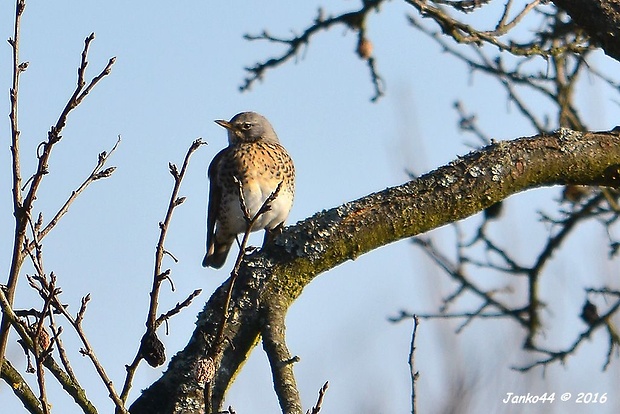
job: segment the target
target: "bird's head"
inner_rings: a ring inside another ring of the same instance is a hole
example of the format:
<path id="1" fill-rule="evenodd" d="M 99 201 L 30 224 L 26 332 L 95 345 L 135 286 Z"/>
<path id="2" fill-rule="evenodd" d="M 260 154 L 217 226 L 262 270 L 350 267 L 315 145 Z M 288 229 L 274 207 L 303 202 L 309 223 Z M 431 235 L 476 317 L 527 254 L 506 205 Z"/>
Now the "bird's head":
<path id="1" fill-rule="evenodd" d="M 267 119 L 258 113 L 252 112 L 243 112 L 234 116 L 230 121 L 220 120 L 214 121 L 219 125 L 227 129 L 229 145 L 234 145 L 239 143 L 263 141 L 270 142 L 279 142 L 276 134 L 273 128 Z"/>

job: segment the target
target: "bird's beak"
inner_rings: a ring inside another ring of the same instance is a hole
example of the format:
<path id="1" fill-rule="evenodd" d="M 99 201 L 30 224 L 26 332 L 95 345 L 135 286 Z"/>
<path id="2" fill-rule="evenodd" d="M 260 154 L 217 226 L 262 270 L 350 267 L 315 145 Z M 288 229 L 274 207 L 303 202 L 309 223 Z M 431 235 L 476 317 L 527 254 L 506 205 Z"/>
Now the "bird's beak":
<path id="1" fill-rule="evenodd" d="M 233 124 L 230 123 L 230 122 L 223 120 L 215 120 L 214 122 L 228 130 L 233 130 Z"/>

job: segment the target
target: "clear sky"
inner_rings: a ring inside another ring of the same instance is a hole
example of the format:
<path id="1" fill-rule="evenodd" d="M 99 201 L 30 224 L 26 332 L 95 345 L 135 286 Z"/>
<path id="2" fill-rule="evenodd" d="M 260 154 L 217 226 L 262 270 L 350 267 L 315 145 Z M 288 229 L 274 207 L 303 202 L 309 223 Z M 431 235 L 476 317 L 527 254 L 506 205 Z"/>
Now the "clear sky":
<path id="1" fill-rule="evenodd" d="M 400 2 L 386 2 L 380 15 L 372 15 L 367 26 L 378 68 L 386 83 L 387 95 L 377 103 L 370 103 L 373 92 L 365 63 L 355 55 L 356 35 L 342 27 L 319 34 L 298 59 L 270 72 L 247 93 L 237 91 L 245 75 L 243 68 L 282 52 L 278 45 L 243 40 L 242 35 L 267 29 L 276 36 L 299 32 L 315 18 L 318 5 L 313 2 L 221 2 L 29 1 L 22 21 L 21 58 L 31 63 L 22 77 L 20 117 L 24 178 L 32 174 L 36 150 L 72 92 L 85 36 L 95 31 L 87 74 L 94 77 L 112 55 L 118 57 L 112 72 L 73 114 L 55 151 L 35 209 L 49 218 L 94 167 L 99 152 L 110 149 L 120 134 L 123 141 L 109 162 L 118 169 L 110 179 L 94 183 L 72 206 L 70 212 L 44 242 L 45 270 L 55 272 L 63 289 L 63 299 L 75 313 L 81 296 L 92 293 L 84 327 L 99 357 L 118 389 L 124 380 L 124 367 L 133 357 L 144 328 L 159 221 L 163 219 L 172 184 L 167 162 L 179 164 L 192 141 L 200 136 L 209 143 L 194 155 L 181 192 L 188 200 L 176 210 L 166 247 L 179 259 L 178 265 L 167 259 L 177 291 L 162 290 L 160 311 L 165 311 L 198 287 L 204 291 L 191 307 L 171 321 L 169 336 L 163 336 L 168 358 L 185 345 L 194 327 L 195 317 L 210 293 L 226 279 L 232 262 L 219 271 L 200 267 L 205 248 L 206 168 L 212 157 L 226 145 L 226 133 L 213 120 L 230 118 L 239 111 L 252 110 L 267 116 L 296 163 L 297 191 L 290 224 L 318 212 L 407 180 L 406 168 L 422 174 L 467 152 L 475 138 L 459 135 L 453 103 L 458 98 L 479 115 L 480 124 L 496 139 L 510 139 L 534 134 L 497 85 L 444 54 L 436 44 L 407 25 L 405 14 L 415 12 Z M 408 358 L 411 324 L 391 324 L 386 319 L 402 310 L 434 312 L 455 287 L 405 240 L 368 254 L 318 277 L 293 306 L 287 320 L 289 349 L 301 358 L 295 369 L 305 408 L 311 407 L 323 382 L 330 381 L 323 412 L 402 413 L 409 411 Z M 559 412 L 618 412 L 618 360 L 602 375 L 606 338 L 602 333 L 583 345 L 565 367 L 555 366 L 523 375 L 509 369 L 534 359 L 520 348 L 524 333 L 504 322 L 478 321 L 458 336 L 453 333 L 459 322 L 424 321 L 418 332 L 419 405 L 422 412 L 439 412 L 451 399 L 459 377 L 467 381 L 471 412 L 512 411 L 501 404 L 507 392 L 608 392 L 616 394 L 603 406 L 554 406 Z M 549 318 L 548 333 L 558 347 L 566 346 L 584 327 L 575 317 L 584 301 L 582 286 L 600 286 L 619 270 L 617 262 L 607 263 L 604 232 L 592 225 L 582 234 L 592 240 L 587 248 L 574 243 L 556 261 L 544 290 L 555 315 L 567 312 L 568 318 Z M 537 210 L 553 211 L 559 188 L 529 192 L 510 199 L 506 206 L 509 217 L 492 230 L 505 245 L 516 245 L 527 264 L 534 260 L 535 248 L 543 243 L 548 230 L 538 222 Z M 278 412 L 266 357 L 259 345 L 226 400 L 240 413 Z M 9 267 L 12 221 L 8 116 L 0 117 L 0 161 L 3 171 L 0 175 L 0 269 L 5 275 Z M 616 98 L 595 79 L 587 79 L 578 91 L 587 125 L 594 130 L 612 129 L 619 114 Z M 74 334 L 67 328 L 64 337 L 89 396 L 103 413 L 112 409 L 104 388 L 86 359 L 79 357 Z M 10 46 L 0 46 L 0 89 L 5 91 L 1 113 L 9 114 Z M 160 376 L 161 370 L 141 364 L 130 400 Z M 80 412 L 49 379 L 54 411 L 70 414 Z M 13 6 L 5 2 L 0 7 L 0 37 L 7 39 L 12 35 Z M 37 298 L 22 279 L 15 306 L 29 308 Z M 21 412 L 5 383 L 1 383 L 0 399 L 9 412 Z M 357 2 L 343 1 L 330 5 L 327 14 L 357 9 Z M 13 337 L 7 354 L 17 365 L 26 363 Z M 617 72 L 619 66 L 598 53 L 590 63 Z M 450 247 L 453 231 L 445 228 L 435 234 Z M 548 412 L 548 407 L 527 407 L 534 412 Z M 484 280 L 492 286 L 513 282 Z M 547 102 L 533 102 L 547 110 Z M 583 254 L 593 257 L 584 265 Z"/>

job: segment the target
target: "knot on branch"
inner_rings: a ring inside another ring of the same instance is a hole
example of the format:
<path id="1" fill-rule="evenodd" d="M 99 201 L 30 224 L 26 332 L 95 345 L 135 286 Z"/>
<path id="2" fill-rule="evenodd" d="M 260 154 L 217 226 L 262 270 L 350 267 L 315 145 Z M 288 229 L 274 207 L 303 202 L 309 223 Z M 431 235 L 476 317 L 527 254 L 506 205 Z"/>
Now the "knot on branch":
<path id="1" fill-rule="evenodd" d="M 608 181 L 610 185 L 614 185 L 616 187 L 620 187 L 620 164 L 615 164 L 608 166 L 604 171 L 604 175 L 605 181 Z"/>
<path id="2" fill-rule="evenodd" d="M 140 352 L 141 357 L 152 367 L 157 367 L 161 365 L 165 362 L 166 358 L 165 353 L 165 348 L 163 344 L 159 339 L 154 331 L 148 330 L 141 339 Z"/>

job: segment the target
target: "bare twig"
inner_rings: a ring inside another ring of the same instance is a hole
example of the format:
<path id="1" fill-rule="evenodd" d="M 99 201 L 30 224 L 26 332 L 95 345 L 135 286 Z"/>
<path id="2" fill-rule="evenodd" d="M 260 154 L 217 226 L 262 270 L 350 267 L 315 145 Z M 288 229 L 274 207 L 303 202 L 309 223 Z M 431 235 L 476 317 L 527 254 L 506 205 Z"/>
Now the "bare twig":
<path id="1" fill-rule="evenodd" d="M 416 414 L 417 410 L 417 403 L 416 384 L 419 377 L 419 372 L 415 368 L 415 342 L 417 330 L 419 323 L 419 318 L 414 314 L 412 318 L 413 322 L 413 326 L 410 349 L 408 362 L 409 364 L 411 380 L 411 410 L 412 414 Z"/>
<path id="2" fill-rule="evenodd" d="M 467 278 L 458 264 L 451 263 L 451 261 L 435 247 L 430 239 L 416 238 L 411 240 L 417 245 L 423 248 L 423 251 L 450 276 L 463 285 L 463 287 L 480 297 L 486 306 L 491 306 L 497 309 L 502 313 L 511 317 L 522 326 L 527 327 L 528 323 L 527 319 L 522 315 L 522 309 L 512 309 L 499 301 L 491 297 L 489 293 L 478 287 Z"/>
<path id="3" fill-rule="evenodd" d="M 579 210 L 574 212 L 563 222 L 559 231 L 554 235 L 549 238 L 545 246 L 540 253 L 535 263 L 528 271 L 528 318 L 529 322 L 528 333 L 525 343 L 526 347 L 533 346 L 535 335 L 540 325 L 539 315 L 538 315 L 541 305 L 538 290 L 540 275 L 544 267 L 551 259 L 554 254 L 576 226 L 589 216 L 592 209 L 604 199 L 604 195 L 598 194 L 585 203 Z"/>
<path id="4" fill-rule="evenodd" d="M 61 338 L 62 327 L 57 327 L 55 322 L 54 311 L 49 313 L 50 323 L 50 327 L 52 331 L 53 335 L 53 341 L 56 345 L 60 358 L 62 364 L 67 374 L 75 384 L 79 383 L 75 374 L 71 366 L 70 361 Z"/>
<path id="5" fill-rule="evenodd" d="M 321 388 L 318 393 L 317 403 L 313 406 L 311 410 L 309 409 L 306 414 L 317 414 L 320 412 L 325 394 L 329 386 L 329 382 L 325 382 L 323 386 Z"/>
<path id="6" fill-rule="evenodd" d="M 69 197 L 46 226 L 41 230 L 37 232 L 37 237 L 40 242 L 56 225 L 59 221 L 68 211 L 70 206 L 81 193 L 93 182 L 110 176 L 115 171 L 115 167 L 110 167 L 106 169 L 103 169 L 110 156 L 114 153 L 121 141 L 121 137 L 119 136 L 115 144 L 109 152 L 104 151 L 99 154 L 97 164 L 88 176 L 77 189 L 73 191 Z M 33 248 L 35 246 L 29 246 L 29 248 Z"/>
<path id="7" fill-rule="evenodd" d="M 401 310 L 398 315 L 392 316 L 388 318 L 389 321 L 395 323 L 412 319 L 414 315 L 421 319 L 465 319 L 469 320 L 474 318 L 487 319 L 495 319 L 508 318 L 511 316 L 501 312 L 488 312 L 484 313 L 479 311 L 471 312 L 441 313 L 412 313 L 402 310 Z M 463 329 L 460 328 L 456 330 L 458 332 Z M 525 308 L 520 311 L 525 312 Z"/>
<path id="8" fill-rule="evenodd" d="M 582 332 L 572 344 L 566 349 L 559 351 L 555 351 L 537 347 L 532 348 L 533 350 L 541 353 L 547 355 L 547 357 L 525 366 L 512 368 L 515 370 L 523 372 L 528 371 L 537 366 L 545 366 L 555 362 L 564 363 L 566 358 L 570 355 L 574 353 L 577 349 L 586 339 L 590 338 L 592 333 L 598 328 L 602 326 L 607 327 L 606 323 L 620 308 L 620 300 L 617 300 L 611 308 L 597 319 L 588 323 L 588 329 Z M 602 369 L 606 369 L 609 364 L 613 347 L 618 345 L 614 345 L 612 334 L 610 337 L 610 346 L 606 361 Z"/>
<path id="9" fill-rule="evenodd" d="M 148 315 L 147 325 L 147 329 L 155 330 L 157 317 L 157 301 L 162 280 L 161 276 L 163 258 L 166 251 L 164 244 L 174 209 L 180 204 L 178 194 L 181 184 L 186 172 L 191 156 L 198 148 L 206 143 L 199 138 L 192 143 L 185 156 L 180 173 L 174 164 L 169 165 L 172 176 L 173 175 L 175 182 L 164 220 L 160 224 L 160 234 L 156 250 L 153 284 L 150 296 L 151 297 Z"/>
<path id="10" fill-rule="evenodd" d="M 26 341 L 26 345 L 33 350 L 37 363 L 37 372 L 42 409 L 46 414 L 50 411 L 45 396 L 44 380 L 42 366 L 48 359 L 52 343 L 48 336 L 46 345 L 41 344 L 39 339 L 43 329 L 43 321 L 46 316 L 51 313 L 52 308 L 67 319 L 74 329 L 84 346 L 80 351 L 83 355 L 88 356 L 109 392 L 110 397 L 122 414 L 128 414 L 117 395 L 112 384 L 103 367 L 99 362 L 81 326 L 86 310 L 87 304 L 90 299 L 89 294 L 82 298 L 80 308 L 75 318 L 67 311 L 67 307 L 61 303 L 59 296 L 62 290 L 56 287 L 56 277 L 52 271 L 48 281 L 43 267 L 41 246 L 35 238 L 34 242 L 35 252 L 26 247 L 26 252 L 31 258 L 38 274 L 28 277 L 30 284 L 39 294 L 44 301 L 44 306 L 30 342 Z M 33 231 L 36 238 L 37 233 Z"/>
<path id="11" fill-rule="evenodd" d="M 40 316 L 34 326 L 32 340 L 34 346 L 33 351 L 35 357 L 37 380 L 39 387 L 39 397 L 44 414 L 50 414 L 50 406 L 47 401 L 47 396 L 43 363 L 51 353 L 52 349 L 52 342 L 50 341 L 49 334 L 45 331 L 44 326 L 45 317 L 49 314 L 54 292 L 56 292 L 55 279 L 52 272 L 50 276 L 51 280 L 50 289 L 50 293 L 44 296 L 44 304 Z M 41 257 L 39 253 L 38 257 Z"/>
<path id="12" fill-rule="evenodd" d="M 11 146 L 13 187 L 12 191 L 13 205 L 13 211 L 15 219 L 15 229 L 11 262 L 6 290 L 6 298 L 8 306 L 12 307 L 21 266 L 25 258 L 25 254 L 21 250 L 26 234 L 26 227 L 27 223 L 25 216 L 23 198 L 21 190 L 22 176 L 21 177 L 20 134 L 18 118 L 19 98 L 19 82 L 21 73 L 27 68 L 27 63 L 21 63 L 19 59 L 20 29 L 22 15 L 26 4 L 24 0 L 16 0 L 13 38 L 8 39 L 12 49 L 12 58 L 13 68 L 12 86 L 10 90 L 10 96 L 11 108 L 9 117 L 11 125 Z M 0 327 L 0 361 L 3 361 L 8 340 L 9 326 L 9 320 L 7 315 L 4 311 Z M 0 373 L 2 366 L 0 364 Z"/>
<path id="13" fill-rule="evenodd" d="M 585 66 L 585 58 L 588 52 L 592 48 L 578 30 L 568 30 L 562 12 L 557 10 L 551 13 L 546 13 L 535 7 L 537 1 L 526 5 L 512 21 L 508 22 L 509 10 L 512 2 L 507 2 L 503 15 L 494 30 L 483 30 L 461 23 L 440 7 L 434 8 L 432 4 L 441 3 L 436 0 L 427 4 L 421 1 L 408 1 L 419 9 L 423 17 L 429 17 L 438 23 L 445 36 L 422 25 L 415 16 L 409 16 L 410 23 L 424 33 L 432 37 L 446 52 L 467 64 L 472 72 L 477 71 L 488 74 L 500 83 L 507 93 L 508 101 L 514 103 L 517 109 L 530 124 L 539 132 L 549 132 L 553 128 L 564 126 L 580 131 L 585 129 L 572 105 L 572 93 L 579 74 Z M 549 124 L 549 116 L 542 116 L 532 109 L 516 86 L 523 86 L 532 89 L 548 99 L 558 107 L 558 123 L 555 127 Z M 521 44 L 508 33 L 528 14 L 532 13 L 543 21 L 538 35 L 527 43 Z M 488 44 L 499 46 L 492 38 L 503 44 L 503 48 L 514 56 L 507 60 L 500 52 L 490 56 L 487 48 L 479 47 Z M 542 58 L 547 66 L 547 73 L 531 69 L 532 65 L 525 66 L 529 62 L 535 62 L 535 58 Z M 455 46 L 450 40 L 469 45 L 470 54 L 462 52 L 462 47 Z M 512 62 L 512 69 L 507 67 L 506 61 Z M 500 41 L 501 35 L 508 40 Z M 553 68 L 553 73 L 549 74 L 549 68 Z"/>
<path id="14" fill-rule="evenodd" d="M 87 305 L 90 299 L 89 294 L 82 298 L 81 305 L 75 318 L 68 311 L 66 306 L 62 304 L 58 296 L 61 292 L 60 289 L 55 287 L 55 278 L 50 276 L 51 281 L 48 281 L 44 274 L 40 274 L 30 277 L 31 286 L 37 290 L 39 294 L 45 301 L 49 301 L 49 306 L 64 316 L 66 320 L 70 323 L 78 336 L 83 346 L 80 352 L 89 358 L 107 390 L 118 411 L 123 414 L 128 414 L 128 413 L 115 390 L 112 382 L 105 370 L 99 361 L 85 333 L 82 328 L 81 323 L 84 317 Z M 29 348 L 35 350 L 35 357 L 37 346 L 35 341 L 30 341 Z M 52 358 L 45 358 L 43 361 L 46 367 L 51 368 L 48 363 Z M 89 413 L 91 405 L 88 403 L 83 406 L 88 407 Z M 55 367 L 53 371 L 59 371 Z"/>
<path id="15" fill-rule="evenodd" d="M 607 322 L 618 307 L 614 307 L 579 336 L 569 348 L 559 351 L 549 350 L 535 344 L 535 339 L 540 327 L 539 313 L 544 305 L 540 298 L 539 287 L 542 272 L 546 265 L 579 223 L 602 214 L 607 214 L 614 210 L 598 208 L 606 201 L 605 193 L 593 192 L 589 199 L 574 206 L 573 210 L 560 219 L 552 219 L 543 215 L 543 222 L 551 224 L 551 233 L 546 243 L 539 252 L 532 265 L 527 267 L 517 263 L 506 249 L 499 247 L 484 231 L 487 219 L 481 224 L 473 241 L 465 243 L 457 225 L 456 261 L 452 261 L 429 242 L 419 238 L 414 240 L 434 261 L 459 283 L 457 290 L 444 300 L 444 305 L 439 313 L 416 314 L 420 318 L 464 318 L 464 322 L 457 330 L 457 334 L 473 320 L 479 318 L 509 318 L 519 322 L 526 329 L 527 335 L 523 346 L 529 350 L 546 354 L 548 357 L 518 370 L 525 371 L 539 365 L 545 365 L 557 361 L 563 361 L 576 350 L 583 340 L 589 338 L 593 329 L 603 325 L 607 327 L 610 344 L 605 367 L 609 364 L 613 351 L 620 340 Z M 495 298 L 497 290 L 484 290 L 477 287 L 472 283 L 466 274 L 466 265 L 473 265 L 501 273 L 524 276 L 528 289 L 527 305 L 517 308 L 510 308 Z M 483 300 L 475 310 L 450 313 L 446 312 L 447 306 L 467 291 L 477 295 Z M 489 258 L 485 261 L 476 261 L 466 255 L 465 251 L 477 243 L 482 243 L 486 253 L 491 253 L 491 257 L 500 259 L 500 264 Z M 402 311 L 399 316 L 390 319 L 395 322 L 415 316 Z M 598 293 L 613 294 L 612 290 L 591 292 Z M 490 311 L 489 308 L 495 308 L 497 312 Z M 608 225 L 606 221 L 602 225 Z"/>
<path id="16" fill-rule="evenodd" d="M 166 250 L 164 245 L 174 209 L 183 203 L 186 198 L 177 196 L 192 155 L 199 147 L 207 143 L 197 138 L 190 146 L 186 154 L 180 172 L 175 164 L 169 163 L 169 169 L 175 181 L 164 220 L 159 223 L 160 233 L 156 249 L 152 288 L 150 294 L 150 300 L 146 323 L 146 330 L 142 338 L 140 347 L 131 364 L 126 366 L 126 376 L 120 396 L 120 400 L 124 403 L 126 402 L 133 383 L 133 379 L 140 362 L 143 358 L 147 358 L 147 362 L 153 366 L 161 365 L 165 360 L 163 344 L 157 337 L 156 330 L 162 323 L 189 305 L 196 296 L 200 294 L 201 290 L 196 290 L 184 301 L 166 313 L 157 317 L 158 301 L 161 284 L 164 280 L 169 280 L 174 290 L 170 276 L 170 268 L 162 272 L 163 259 L 165 255 L 174 256 Z M 117 414 L 121 413 L 117 407 Z"/>
<path id="17" fill-rule="evenodd" d="M 229 307 L 235 282 L 238 275 L 239 268 L 244 257 L 247 244 L 254 225 L 261 215 L 270 210 L 271 204 L 280 192 L 283 181 L 280 181 L 276 188 L 265 200 L 255 215 L 250 218 L 250 213 L 245 201 L 243 193 L 242 184 L 237 178 L 236 181 L 239 186 L 239 198 L 241 210 L 244 214 L 247 224 L 246 230 L 243 236 L 239 251 L 229 279 L 229 286 L 227 292 L 227 297 L 224 306 L 222 323 L 217 336 L 216 344 L 219 344 L 214 348 L 219 348 L 222 342 L 225 323 L 229 316 Z M 221 351 L 218 349 L 214 349 L 214 356 Z"/>
<path id="18" fill-rule="evenodd" d="M 191 303 L 197 296 L 201 294 L 202 289 L 196 289 L 183 301 L 177 304 L 170 310 L 164 314 L 160 315 L 157 319 L 155 323 L 155 328 L 159 327 L 163 323 L 165 322 L 173 316 L 181 312 L 185 308 L 191 305 Z"/>
<path id="19" fill-rule="evenodd" d="M 249 90 L 257 80 L 262 80 L 267 70 L 280 66 L 299 54 L 303 47 L 307 47 L 312 37 L 323 30 L 328 30 L 337 25 L 342 25 L 360 33 L 364 31 L 367 17 L 372 11 L 377 9 L 384 0 L 374 0 L 370 1 L 364 1 L 362 6 L 358 11 L 344 13 L 335 17 L 325 17 L 323 10 L 319 9 L 318 14 L 311 26 L 304 30 L 302 34 L 288 38 L 274 37 L 265 30 L 259 35 L 253 35 L 245 34 L 244 39 L 251 41 L 262 40 L 287 46 L 287 50 L 277 57 L 272 58 L 244 69 L 249 73 L 239 90 L 244 91 Z M 384 87 L 382 79 L 376 69 L 375 59 L 363 57 L 367 62 L 375 93 L 371 100 L 376 102 L 384 93 Z"/>
<path id="20" fill-rule="evenodd" d="M 73 399 L 83 412 L 87 414 L 97 414 L 97 410 L 87 398 L 84 390 L 76 379 L 69 376 L 55 362 L 53 358 L 49 357 L 43 361 L 43 365 L 47 368 L 58 381 L 63 388 Z M 9 306 L 6 297 L 0 288 L 0 305 L 3 311 L 7 316 L 20 336 L 20 341 L 30 350 L 34 348 L 30 335 L 23 324 L 19 323 L 18 318 Z M 12 387 L 18 382 L 9 382 L 11 388 L 21 401 L 28 395 L 35 395 L 22 386 L 18 387 Z M 4 370 L 1 377 L 6 381 Z M 35 404 L 39 404 L 38 399 L 34 397 Z M 10 375 L 10 370 L 5 374 Z M 7 368 L 6 362 L 3 368 Z M 34 410 L 31 412 L 43 412 Z M 27 405 L 32 403 L 24 403 Z"/>
<path id="21" fill-rule="evenodd" d="M 18 99 L 20 73 L 27 69 L 28 63 L 19 61 L 19 48 L 21 19 L 25 6 L 25 0 L 17 0 L 13 36 L 9 41 L 13 51 L 13 80 L 10 92 L 11 108 L 10 117 L 12 136 L 11 146 L 13 181 L 13 197 L 14 215 L 16 222 L 15 227 L 13 251 L 6 292 L 7 303 L 12 306 L 19 277 L 20 270 L 27 253 L 22 250 L 26 239 L 27 226 L 31 216 L 32 208 L 44 175 L 49 172 L 48 165 L 53 146 L 59 141 L 69 113 L 79 105 L 101 79 L 109 74 L 115 58 L 111 58 L 105 68 L 86 85 L 84 77 L 87 64 L 87 57 L 89 45 L 94 38 L 94 33 L 86 38 L 79 69 L 76 88 L 54 126 L 50 130 L 46 141 L 41 144 L 42 152 L 39 156 L 35 174 L 28 180 L 29 188 L 24 198 L 22 191 L 21 162 L 19 148 Z M 8 339 L 9 321 L 4 314 L 0 326 L 0 361 L 4 356 Z"/>
<path id="22" fill-rule="evenodd" d="M 431 5 L 431 3 L 420 0 L 406 0 L 406 2 L 416 8 L 423 17 L 430 18 L 438 24 L 444 34 L 449 36 L 459 43 L 481 45 L 485 43 L 496 47 L 517 56 L 539 56 L 548 57 L 567 52 L 582 53 L 589 48 L 577 42 L 559 46 L 554 45 L 546 48 L 534 43 L 521 45 L 516 42 L 503 42 L 500 38 L 514 28 L 528 14 L 537 7 L 538 0 L 529 4 L 509 23 L 501 23 L 493 30 L 479 30 L 448 15 L 442 8 Z"/>
<path id="23" fill-rule="evenodd" d="M 458 101 L 454 102 L 454 107 L 458 114 L 460 119 L 458 125 L 461 130 L 473 133 L 480 140 L 483 145 L 487 145 L 491 144 L 491 138 L 485 133 L 481 129 L 477 124 L 475 115 L 467 113 L 462 102 Z M 472 147 L 477 148 L 480 146 L 478 145 L 472 145 Z"/>
<path id="24" fill-rule="evenodd" d="M 80 66 L 78 70 L 77 86 L 60 115 L 55 125 L 50 128 L 47 140 L 40 144 L 42 148 L 42 152 L 38 158 L 38 162 L 37 169 L 31 181 L 30 186 L 24 204 L 24 208 L 26 212 L 30 212 L 38 190 L 44 175 L 48 174 L 49 170 L 48 164 L 52 151 L 54 145 L 62 138 L 61 134 L 66 124 L 68 117 L 72 110 L 76 108 L 92 90 L 98 82 L 110 73 L 116 58 L 111 58 L 105 68 L 86 85 L 84 77 L 86 68 L 88 64 L 87 57 L 89 47 L 94 37 L 94 33 L 86 38 Z"/>

